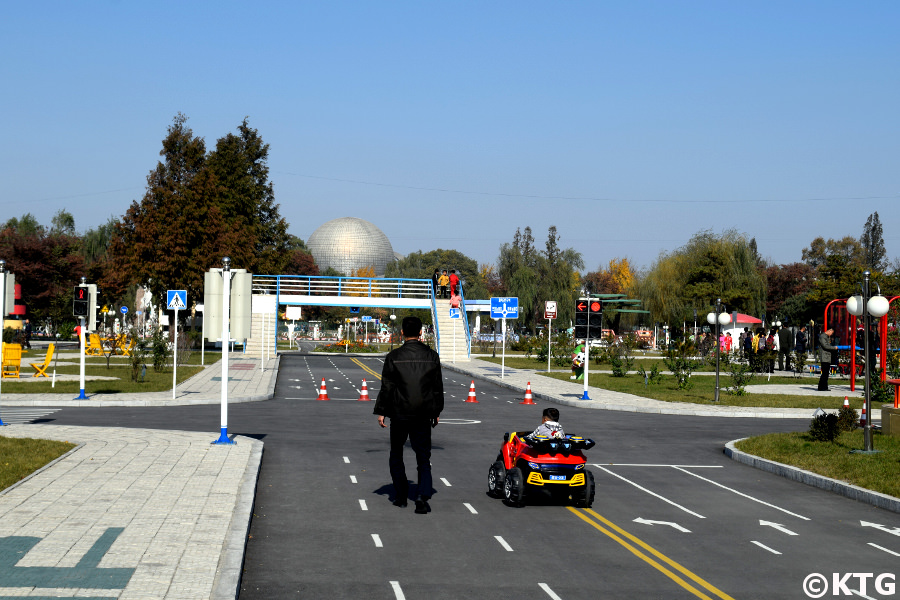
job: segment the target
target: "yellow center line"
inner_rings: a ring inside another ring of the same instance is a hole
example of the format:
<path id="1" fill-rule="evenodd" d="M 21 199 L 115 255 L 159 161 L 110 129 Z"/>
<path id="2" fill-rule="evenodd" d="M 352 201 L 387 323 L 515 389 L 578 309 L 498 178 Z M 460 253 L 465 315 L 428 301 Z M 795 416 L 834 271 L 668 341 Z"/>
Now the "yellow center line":
<path id="1" fill-rule="evenodd" d="M 362 362 L 352 356 L 350 360 L 359 366 L 365 371 L 375 377 L 379 380 L 381 380 L 380 374 L 370 368 Z"/>
<path id="2" fill-rule="evenodd" d="M 574 514 L 630 551 L 637 556 L 698 597 L 707 600 L 713 599 L 665 566 L 661 564 L 621 537 L 623 536 L 684 575 L 723 600 L 734 600 L 734 599 L 678 563 L 664 555 L 644 542 L 603 517 L 591 509 L 585 509 L 581 511 L 571 507 L 566 507 Z M 614 533 L 593 519 L 596 519 L 619 534 Z"/>

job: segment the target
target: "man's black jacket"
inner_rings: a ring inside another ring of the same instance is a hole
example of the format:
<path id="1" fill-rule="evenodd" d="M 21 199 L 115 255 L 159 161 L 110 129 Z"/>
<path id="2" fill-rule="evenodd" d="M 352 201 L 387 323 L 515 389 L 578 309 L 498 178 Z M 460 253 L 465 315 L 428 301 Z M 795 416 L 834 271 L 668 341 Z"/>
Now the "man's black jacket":
<path id="1" fill-rule="evenodd" d="M 388 354 L 383 367 L 381 386 L 374 408 L 374 414 L 390 417 L 421 417 L 431 419 L 437 418 L 443 410 L 444 400 L 442 375 L 439 355 L 426 345 L 416 340 L 407 340 L 404 345 Z"/>

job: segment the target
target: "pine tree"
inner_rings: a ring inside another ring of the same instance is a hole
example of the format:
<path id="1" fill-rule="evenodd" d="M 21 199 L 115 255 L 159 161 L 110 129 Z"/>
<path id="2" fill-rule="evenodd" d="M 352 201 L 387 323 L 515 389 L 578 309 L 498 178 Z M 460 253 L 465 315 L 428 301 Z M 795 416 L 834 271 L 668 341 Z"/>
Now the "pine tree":
<path id="1" fill-rule="evenodd" d="M 883 271 L 885 268 L 885 259 L 886 251 L 883 236 L 883 230 L 877 210 L 869 216 L 864 227 L 863 233 L 860 239 L 860 243 L 864 248 L 865 266 L 872 271 Z"/>

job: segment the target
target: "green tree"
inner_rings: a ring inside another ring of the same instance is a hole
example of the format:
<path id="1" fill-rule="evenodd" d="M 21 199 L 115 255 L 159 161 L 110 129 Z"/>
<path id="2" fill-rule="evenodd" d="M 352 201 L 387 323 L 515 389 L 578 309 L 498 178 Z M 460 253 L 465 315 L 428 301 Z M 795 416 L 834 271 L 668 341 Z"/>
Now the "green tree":
<path id="1" fill-rule="evenodd" d="M 417 251 L 409 254 L 402 259 L 388 264 L 385 273 L 385 278 L 413 278 L 430 280 L 435 269 L 440 270 L 455 270 L 463 283 L 463 293 L 467 299 L 483 299 L 489 297 L 480 276 L 477 262 L 457 250 L 436 249 L 428 252 Z"/>
<path id="2" fill-rule="evenodd" d="M 883 236 L 883 229 L 877 210 L 867 218 L 860 241 L 863 251 L 864 256 L 863 260 L 865 267 L 871 271 L 884 271 L 887 265 L 885 260 L 886 252 Z"/>
<path id="3" fill-rule="evenodd" d="M 75 221 L 73 215 L 64 209 L 60 209 L 54 216 L 51 221 L 51 233 L 66 234 L 64 235 L 74 236 L 76 235 L 75 226 Z"/>
<path id="4" fill-rule="evenodd" d="M 252 262 L 245 267 L 256 273 L 277 274 L 282 273 L 290 261 L 291 237 L 287 232 L 287 222 L 279 215 L 279 207 L 276 203 L 272 183 L 268 180 L 269 170 L 267 162 L 270 145 L 263 142 L 256 129 L 251 128 L 246 117 L 238 128 L 238 134 L 230 133 L 218 140 L 214 151 L 209 154 L 207 161 L 220 189 L 216 195 L 215 201 L 230 228 L 242 228 L 244 242 L 252 248 Z"/>
<path id="5" fill-rule="evenodd" d="M 44 228 L 31 213 L 27 213 L 20 218 L 11 218 L 3 225 L 2 229 L 10 229 L 15 233 L 25 236 L 30 235 L 39 235 L 44 233 Z"/>

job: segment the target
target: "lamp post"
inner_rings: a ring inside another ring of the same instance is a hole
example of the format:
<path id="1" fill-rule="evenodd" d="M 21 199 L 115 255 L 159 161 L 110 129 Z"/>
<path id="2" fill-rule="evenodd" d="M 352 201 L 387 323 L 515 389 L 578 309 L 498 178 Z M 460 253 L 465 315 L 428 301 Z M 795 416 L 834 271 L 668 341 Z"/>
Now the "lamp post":
<path id="1" fill-rule="evenodd" d="M 876 283 L 878 287 L 878 295 L 870 297 L 870 272 L 865 270 L 863 283 L 861 284 L 862 294 L 848 298 L 846 305 L 848 312 L 856 317 L 863 315 L 864 327 L 864 350 L 866 363 L 865 374 L 865 405 L 866 419 L 864 427 L 864 447 L 862 451 L 856 450 L 850 451 L 856 453 L 874 453 L 871 425 L 872 418 L 871 413 L 870 361 L 872 358 L 869 340 L 869 316 L 880 318 L 887 314 L 889 307 L 889 302 L 881 293 L 880 286 Z M 850 343 L 855 345 L 855 340 L 851 338 Z"/>
<path id="2" fill-rule="evenodd" d="M 724 311 L 724 307 L 721 302 L 721 299 L 716 299 L 715 312 L 711 312 L 707 314 L 707 320 L 709 324 L 715 326 L 714 342 L 716 349 L 716 365 L 715 386 L 714 401 L 718 404 L 720 391 L 719 381 L 720 371 L 720 352 L 719 331 L 720 325 L 724 326 L 730 322 L 730 316 Z"/>

